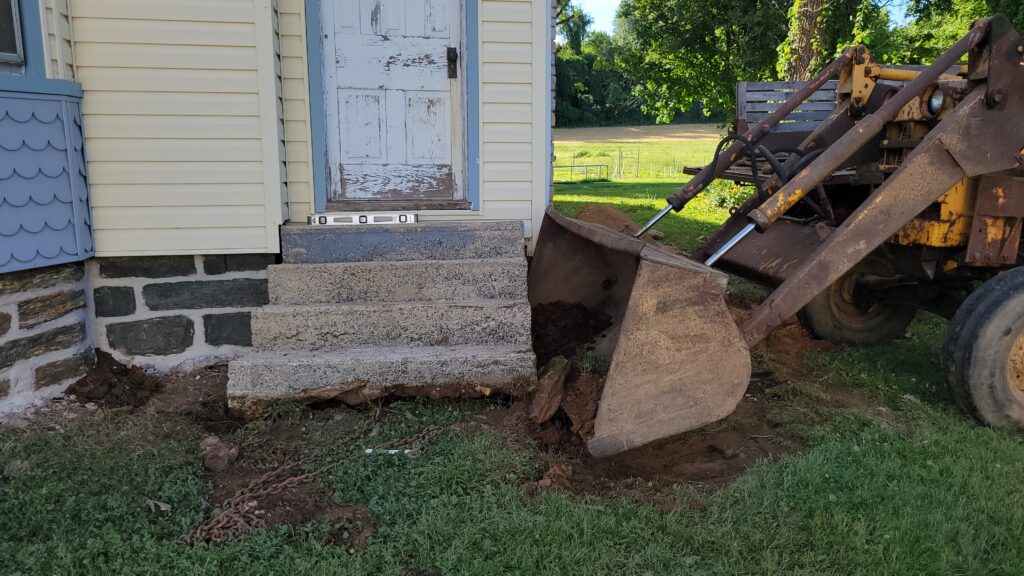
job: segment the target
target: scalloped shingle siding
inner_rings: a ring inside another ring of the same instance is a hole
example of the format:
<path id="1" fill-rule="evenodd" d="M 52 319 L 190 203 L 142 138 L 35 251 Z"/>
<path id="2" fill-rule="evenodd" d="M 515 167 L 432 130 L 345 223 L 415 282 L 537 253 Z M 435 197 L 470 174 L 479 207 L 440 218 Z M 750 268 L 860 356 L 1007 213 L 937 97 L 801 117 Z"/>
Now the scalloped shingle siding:
<path id="1" fill-rule="evenodd" d="M 0 273 L 8 272 L 82 260 L 93 254 L 93 246 L 79 102 L 74 98 L 8 95 L 0 93 Z"/>

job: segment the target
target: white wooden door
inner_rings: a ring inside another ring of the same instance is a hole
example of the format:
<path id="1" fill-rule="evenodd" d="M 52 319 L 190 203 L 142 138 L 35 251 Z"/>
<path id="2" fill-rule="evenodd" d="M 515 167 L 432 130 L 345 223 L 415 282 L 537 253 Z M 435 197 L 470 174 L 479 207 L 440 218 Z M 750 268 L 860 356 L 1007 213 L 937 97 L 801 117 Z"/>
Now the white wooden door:
<path id="1" fill-rule="evenodd" d="M 463 47 L 462 0 L 326 0 L 322 3 L 324 14 L 325 89 L 328 110 L 329 202 L 407 204 L 411 206 L 462 199 L 464 160 L 462 109 Z"/>

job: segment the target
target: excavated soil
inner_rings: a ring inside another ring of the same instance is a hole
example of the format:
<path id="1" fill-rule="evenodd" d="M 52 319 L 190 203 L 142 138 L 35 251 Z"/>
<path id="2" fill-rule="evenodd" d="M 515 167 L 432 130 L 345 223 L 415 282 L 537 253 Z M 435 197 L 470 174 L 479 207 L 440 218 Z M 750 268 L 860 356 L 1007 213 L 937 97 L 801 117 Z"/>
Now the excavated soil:
<path id="1" fill-rule="evenodd" d="M 143 369 L 136 367 L 128 367 L 118 362 L 107 353 L 98 350 L 96 364 L 86 375 L 68 388 L 67 393 L 83 403 L 92 403 L 111 408 L 130 406 L 135 407 L 141 406 L 151 399 L 160 388 L 158 380 L 147 374 Z"/>
<path id="2" fill-rule="evenodd" d="M 203 425 L 204 429 L 214 432 L 236 429 L 240 422 L 227 417 L 227 366 L 222 364 L 189 371 L 166 374 L 151 374 L 138 367 L 130 367 L 120 363 L 107 353 L 98 350 L 96 365 L 82 378 L 69 387 L 66 394 L 83 404 L 93 404 L 109 408 L 131 407 L 155 414 L 170 414 L 189 417 Z"/>
<path id="3" fill-rule="evenodd" d="M 777 416 L 783 405 L 785 388 L 767 372 L 756 374 L 743 400 L 733 414 L 724 420 L 692 432 L 661 440 L 615 456 L 599 459 L 590 456 L 584 444 L 592 431 L 592 422 L 602 381 L 592 377 L 578 379 L 570 385 L 579 399 L 594 399 L 593 404 L 573 402 L 550 422 L 539 425 L 528 420 L 524 415 L 512 413 L 504 425 L 521 429 L 545 449 L 551 458 L 550 468 L 539 482 L 523 487 L 527 493 L 551 489 L 584 494 L 597 494 L 613 489 L 623 481 L 640 479 L 664 489 L 680 482 L 693 482 L 711 485 L 722 485 L 732 480 L 759 460 L 773 460 L 782 455 L 803 449 L 801 441 L 787 430 Z"/>
<path id="4" fill-rule="evenodd" d="M 572 358 L 579 354 L 611 325 L 611 318 L 601 311 L 590 309 L 578 303 L 568 303 L 558 302 L 534 306 L 532 319 L 534 339 L 534 349 L 540 366 L 544 366 L 553 358 L 557 356 Z"/>
<path id="5" fill-rule="evenodd" d="M 631 217 L 625 213 L 608 204 L 588 204 L 579 210 L 574 218 L 586 222 L 601 225 L 614 231 L 629 235 L 635 234 L 639 229 Z"/>

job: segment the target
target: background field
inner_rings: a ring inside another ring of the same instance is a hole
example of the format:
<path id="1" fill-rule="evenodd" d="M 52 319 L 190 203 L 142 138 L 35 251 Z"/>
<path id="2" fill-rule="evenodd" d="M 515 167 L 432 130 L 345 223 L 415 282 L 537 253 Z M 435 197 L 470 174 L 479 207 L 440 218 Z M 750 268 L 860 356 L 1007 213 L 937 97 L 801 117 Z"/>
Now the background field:
<path id="1" fill-rule="evenodd" d="M 605 128 L 560 129 L 555 131 L 555 143 L 554 152 L 556 157 L 554 174 L 556 182 L 568 182 L 609 179 L 616 180 L 643 179 L 668 180 L 684 178 L 683 167 L 708 163 L 724 131 L 717 125 L 693 125 L 681 125 Z"/>

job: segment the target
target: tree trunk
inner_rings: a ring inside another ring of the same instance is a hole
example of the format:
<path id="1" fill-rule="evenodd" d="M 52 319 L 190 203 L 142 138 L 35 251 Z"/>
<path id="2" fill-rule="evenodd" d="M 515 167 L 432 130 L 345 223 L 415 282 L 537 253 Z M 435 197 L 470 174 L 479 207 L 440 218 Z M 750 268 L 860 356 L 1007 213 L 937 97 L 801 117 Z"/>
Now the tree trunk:
<path id="1" fill-rule="evenodd" d="M 797 0 L 793 7 L 793 13 L 791 18 L 789 36 L 789 57 L 785 65 L 783 72 L 784 79 L 788 81 L 802 81 L 811 79 L 814 63 L 820 56 L 816 42 L 820 32 L 823 0 Z"/>

